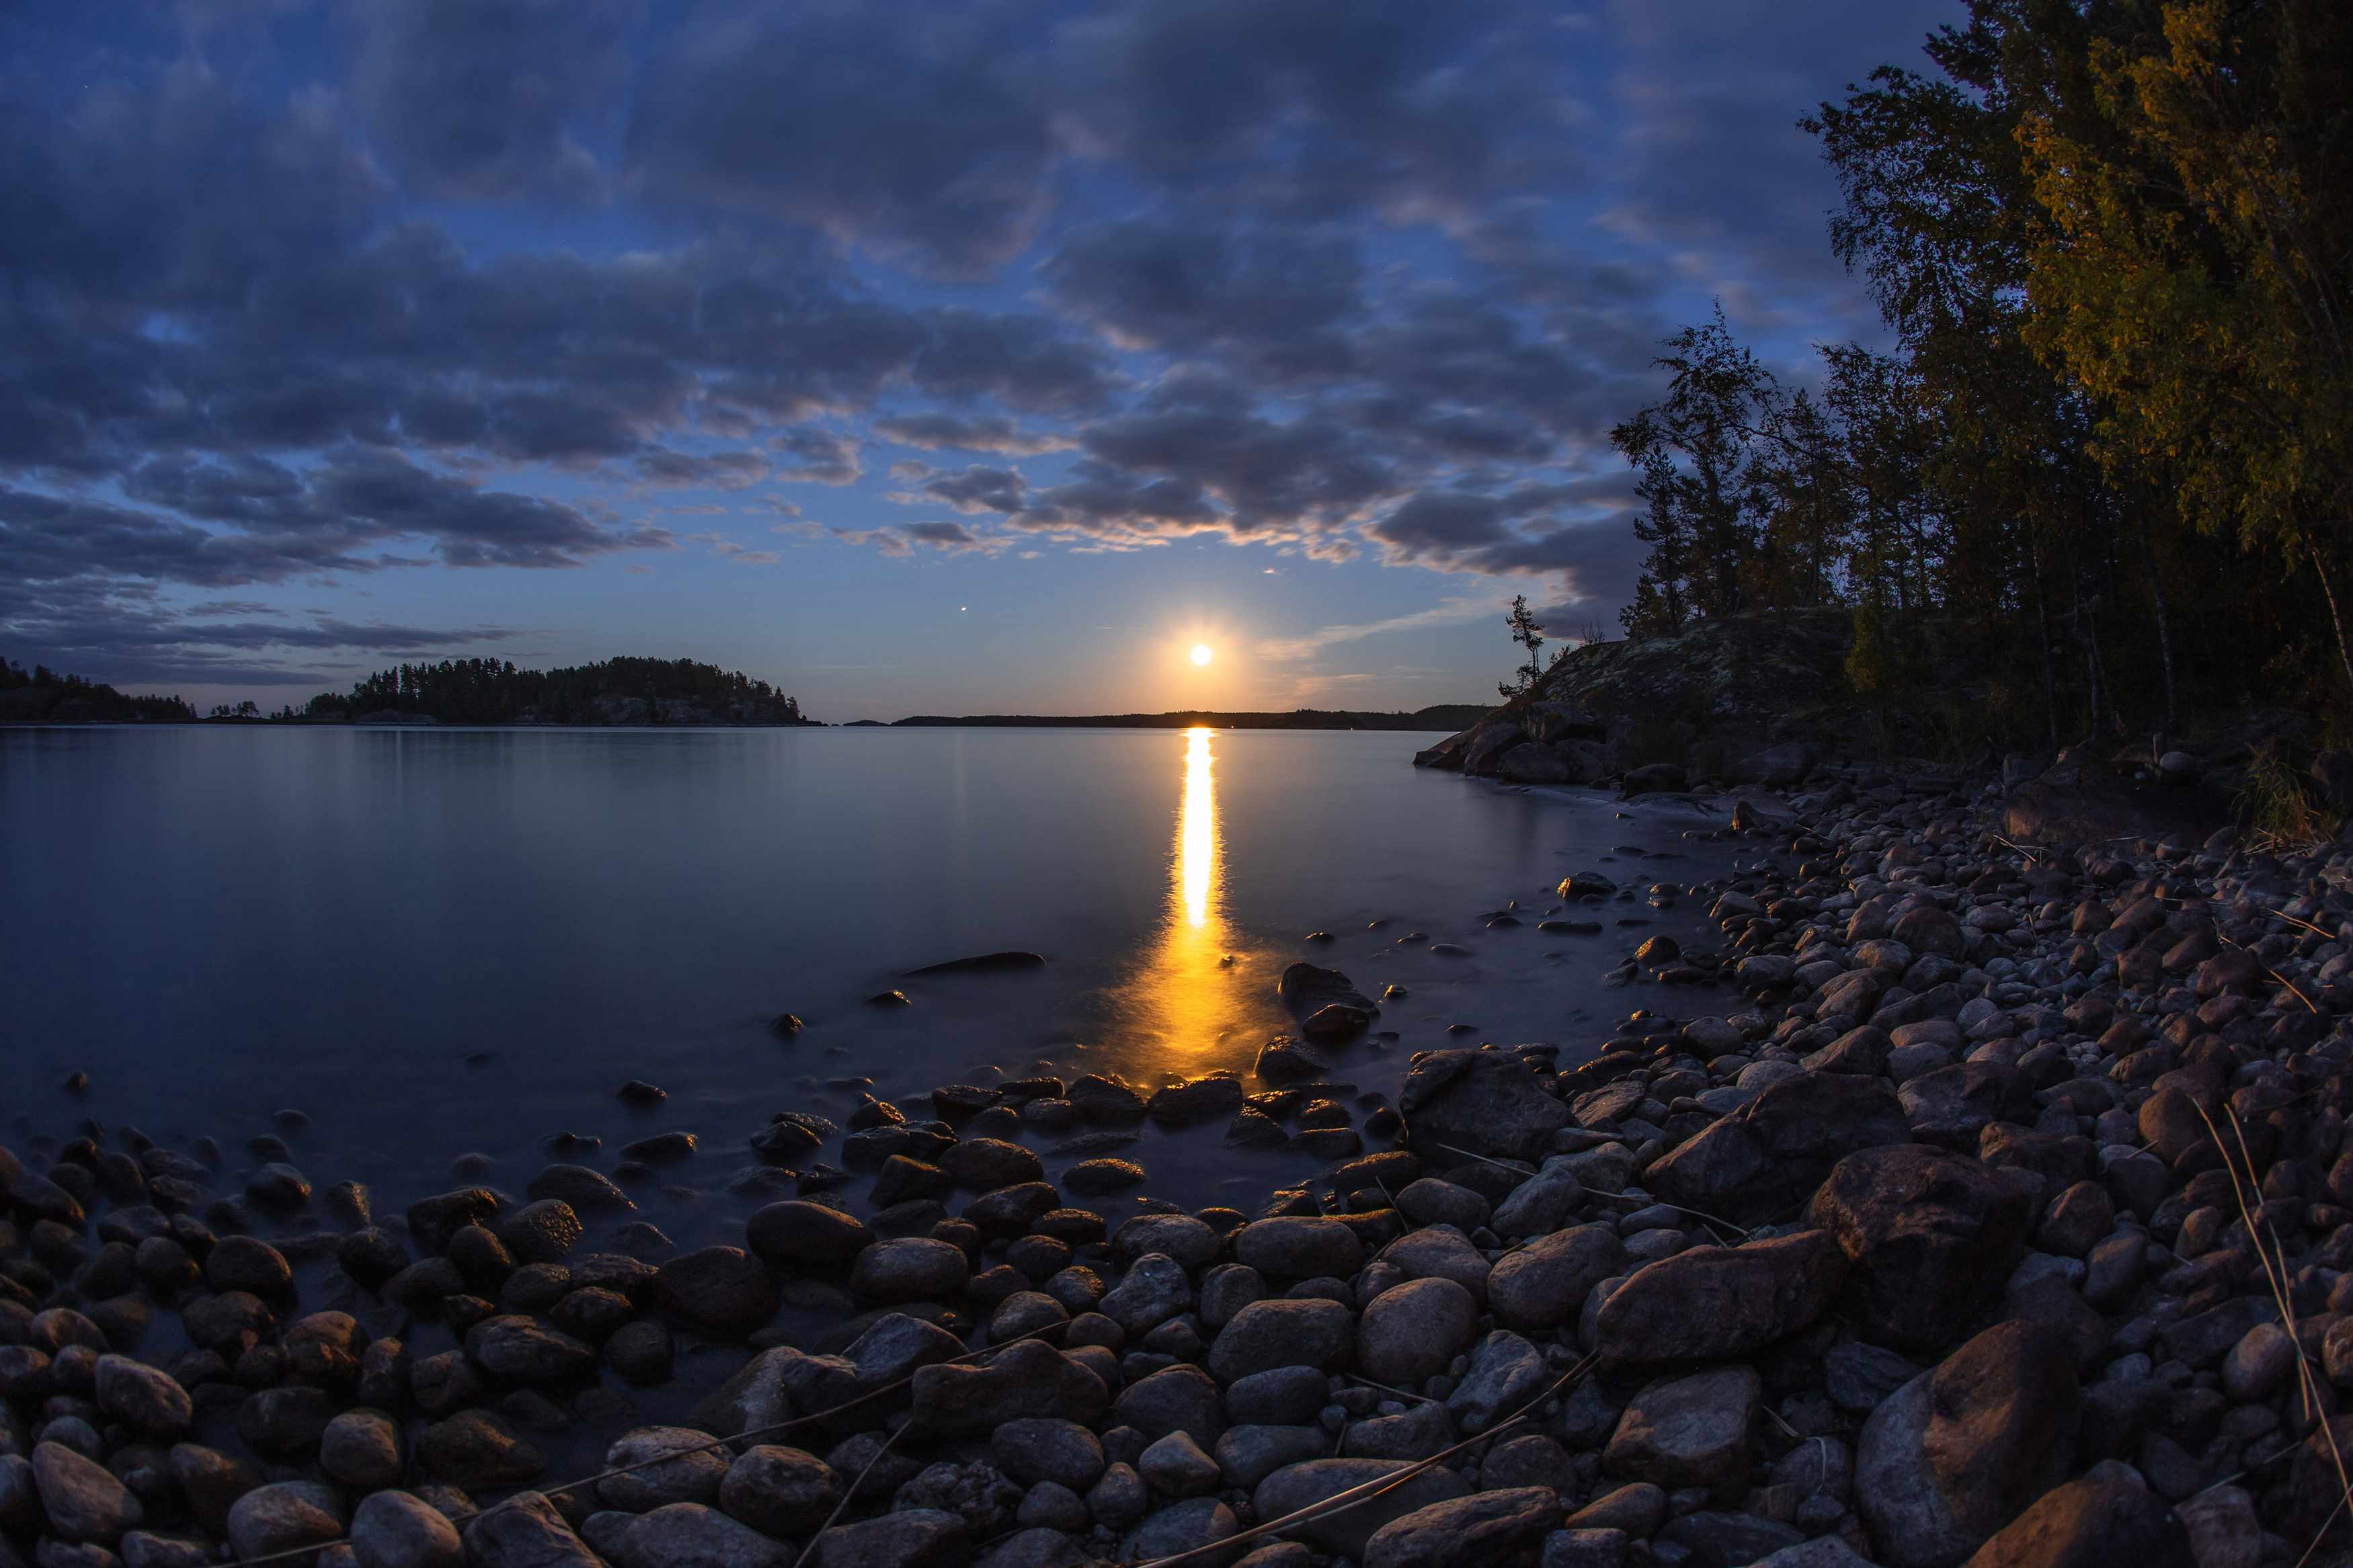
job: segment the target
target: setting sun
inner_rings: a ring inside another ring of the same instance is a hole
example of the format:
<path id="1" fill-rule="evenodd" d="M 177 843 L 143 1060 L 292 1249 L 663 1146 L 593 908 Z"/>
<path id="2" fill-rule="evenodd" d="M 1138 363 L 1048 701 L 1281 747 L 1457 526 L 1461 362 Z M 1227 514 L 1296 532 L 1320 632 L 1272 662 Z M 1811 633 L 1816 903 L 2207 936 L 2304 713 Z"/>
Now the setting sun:
<path id="1" fill-rule="evenodd" d="M 1213 657 L 1211 648 L 1206 645 L 1197 645 L 1191 650 L 1190 657 L 1193 663 L 1198 666 L 1207 666 Z"/>

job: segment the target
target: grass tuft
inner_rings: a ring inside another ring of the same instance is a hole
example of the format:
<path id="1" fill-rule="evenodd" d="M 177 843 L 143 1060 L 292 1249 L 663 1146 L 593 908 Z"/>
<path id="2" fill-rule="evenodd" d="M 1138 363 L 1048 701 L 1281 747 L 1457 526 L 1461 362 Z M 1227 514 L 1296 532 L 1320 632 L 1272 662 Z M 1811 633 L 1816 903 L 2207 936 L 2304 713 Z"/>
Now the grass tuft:
<path id="1" fill-rule="evenodd" d="M 2245 783 L 2235 794 L 2235 805 L 2250 835 L 2264 848 L 2300 847 L 2334 837 L 2338 821 L 2323 809 L 2310 779 L 2292 766 L 2277 750 L 2264 750 L 2253 760 Z"/>

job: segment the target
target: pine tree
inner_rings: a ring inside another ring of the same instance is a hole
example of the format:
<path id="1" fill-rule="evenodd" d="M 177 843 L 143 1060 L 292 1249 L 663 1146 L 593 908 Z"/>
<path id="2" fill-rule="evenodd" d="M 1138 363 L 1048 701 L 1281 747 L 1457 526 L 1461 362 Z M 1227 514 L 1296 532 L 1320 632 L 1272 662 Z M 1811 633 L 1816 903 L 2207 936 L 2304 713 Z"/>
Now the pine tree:
<path id="1" fill-rule="evenodd" d="M 1526 649 L 1526 661 L 1513 671 L 1517 682 L 1499 683 L 1498 690 L 1506 702 L 1511 701 L 1531 691 L 1544 672 L 1539 652 L 1544 642 L 1543 630 L 1523 595 L 1516 595 L 1507 621 L 1514 642 Z"/>
<path id="2" fill-rule="evenodd" d="M 1686 591 L 1693 556 L 1691 531 L 1684 510 L 1683 483 L 1665 450 L 1654 447 L 1646 453 L 1642 464 L 1643 475 L 1634 492 L 1646 505 L 1632 524 L 1636 538 L 1649 546 L 1633 601 L 1620 612 L 1620 620 L 1630 638 L 1672 636 L 1683 629 L 1687 617 Z"/>

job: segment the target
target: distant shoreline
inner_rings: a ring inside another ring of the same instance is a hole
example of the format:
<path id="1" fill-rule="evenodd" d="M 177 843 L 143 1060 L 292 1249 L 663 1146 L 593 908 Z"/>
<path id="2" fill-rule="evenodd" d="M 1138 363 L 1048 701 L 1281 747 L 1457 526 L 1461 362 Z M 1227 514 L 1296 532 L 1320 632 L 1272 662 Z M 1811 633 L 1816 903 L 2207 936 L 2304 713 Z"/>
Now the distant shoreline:
<path id="1" fill-rule="evenodd" d="M 985 715 L 960 717 L 920 715 L 892 721 L 869 720 L 830 724 L 818 721 L 760 723 L 724 721 L 679 723 L 440 722 L 429 715 L 406 714 L 396 718 L 241 716 L 183 720 L 79 719 L 0 720 L 0 728 L 147 729 L 190 727 L 501 730 L 605 731 L 617 730 L 759 730 L 823 728 L 1010 728 L 1180 730 L 1194 728 L 1311 731 L 1458 731 L 1484 717 L 1489 708 L 1475 704 L 1439 705 L 1409 713 L 1300 710 L 1291 712 L 1218 712 L 1192 710 L 1151 714 L 1078 716 Z"/>

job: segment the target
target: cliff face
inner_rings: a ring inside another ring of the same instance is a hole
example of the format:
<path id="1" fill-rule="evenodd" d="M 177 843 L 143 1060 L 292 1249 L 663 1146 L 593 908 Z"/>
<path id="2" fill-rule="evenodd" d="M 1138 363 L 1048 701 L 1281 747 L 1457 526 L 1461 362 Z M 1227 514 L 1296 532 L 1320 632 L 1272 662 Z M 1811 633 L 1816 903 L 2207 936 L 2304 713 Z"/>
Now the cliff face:
<path id="1" fill-rule="evenodd" d="M 1795 784 L 1844 726 L 1851 701 L 1841 672 L 1852 639 L 1849 617 L 1836 612 L 1704 621 L 1676 637 L 1587 645 L 1556 660 L 1530 694 L 1497 708 L 1473 726 L 1417 757 L 1417 764 L 1531 783 L 1597 784 L 1644 764 L 1662 763 L 1760 783 Z"/>

